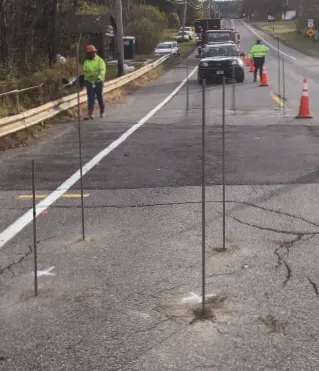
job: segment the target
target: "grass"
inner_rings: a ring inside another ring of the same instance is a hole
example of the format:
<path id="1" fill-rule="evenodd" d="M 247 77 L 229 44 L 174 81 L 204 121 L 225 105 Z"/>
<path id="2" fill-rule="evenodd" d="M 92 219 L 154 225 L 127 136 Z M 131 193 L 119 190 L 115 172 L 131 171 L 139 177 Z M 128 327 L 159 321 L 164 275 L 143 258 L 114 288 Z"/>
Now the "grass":
<path id="1" fill-rule="evenodd" d="M 296 25 L 296 21 L 287 21 L 265 22 L 253 22 L 252 24 L 266 33 L 276 38 L 279 38 L 282 43 L 295 49 L 303 53 L 313 56 L 319 57 L 319 41 L 316 41 L 313 37 L 312 39 L 308 36 L 302 33 L 297 31 Z"/>

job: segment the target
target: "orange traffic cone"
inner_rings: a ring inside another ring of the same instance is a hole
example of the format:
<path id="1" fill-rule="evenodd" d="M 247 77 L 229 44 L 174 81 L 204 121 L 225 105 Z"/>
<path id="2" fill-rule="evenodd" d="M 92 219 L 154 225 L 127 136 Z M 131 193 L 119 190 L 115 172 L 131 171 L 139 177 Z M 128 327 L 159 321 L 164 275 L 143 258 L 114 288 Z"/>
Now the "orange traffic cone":
<path id="1" fill-rule="evenodd" d="M 308 90 L 308 82 L 306 78 L 304 78 L 303 84 L 304 84 L 300 101 L 299 111 L 297 116 L 295 117 L 298 118 L 312 118 L 310 111 L 310 106 Z"/>
<path id="2" fill-rule="evenodd" d="M 250 60 L 249 64 L 250 62 L 250 68 L 249 72 L 254 72 L 255 70 L 254 64 L 253 60 Z"/>
<path id="3" fill-rule="evenodd" d="M 265 66 L 263 66 L 262 77 L 260 86 L 269 86 L 268 77 Z"/>
<path id="4" fill-rule="evenodd" d="M 250 67 L 250 63 L 251 61 L 249 56 L 247 56 L 246 61 L 246 66 Z"/>

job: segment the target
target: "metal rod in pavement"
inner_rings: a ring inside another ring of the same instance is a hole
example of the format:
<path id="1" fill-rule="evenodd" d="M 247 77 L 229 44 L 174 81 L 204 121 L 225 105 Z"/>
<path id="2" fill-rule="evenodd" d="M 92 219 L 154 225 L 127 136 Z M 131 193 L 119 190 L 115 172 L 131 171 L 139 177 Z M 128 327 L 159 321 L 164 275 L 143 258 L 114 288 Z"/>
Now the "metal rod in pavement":
<path id="1" fill-rule="evenodd" d="M 235 92 L 236 83 L 235 76 L 235 66 L 233 66 L 233 70 L 232 72 L 233 76 L 232 93 L 232 100 L 233 112 L 235 116 L 236 114 L 236 109 Z"/>
<path id="2" fill-rule="evenodd" d="M 285 61 L 286 60 L 282 59 L 282 67 L 283 83 L 283 101 L 282 99 L 283 103 L 283 114 L 285 117 L 286 111 L 286 94 L 285 77 Z"/>
<path id="3" fill-rule="evenodd" d="M 189 81 L 188 77 L 189 73 L 189 69 L 188 56 L 186 59 L 186 79 L 187 77 L 186 84 L 186 114 L 188 114 L 189 110 Z"/>
<path id="4" fill-rule="evenodd" d="M 225 189 L 225 77 L 223 77 L 222 101 L 222 188 L 223 208 L 223 249 L 226 249 L 225 236 L 226 238 L 226 220 Z"/>
<path id="5" fill-rule="evenodd" d="M 280 41 L 278 37 L 277 42 L 277 50 L 278 68 L 278 94 L 280 98 L 281 96 L 281 71 L 280 54 Z M 279 101 L 279 107 L 281 110 L 281 98 Z"/>
<path id="6" fill-rule="evenodd" d="M 37 265 L 37 239 L 36 218 L 36 202 L 35 181 L 35 163 L 33 158 L 32 163 L 32 186 L 33 214 L 33 243 L 34 263 L 34 288 L 35 296 L 38 296 L 38 281 L 37 270 L 38 272 Z"/>
<path id="7" fill-rule="evenodd" d="M 205 283 L 205 266 L 206 236 L 206 232 L 205 228 L 206 224 L 206 209 L 205 211 L 206 203 L 206 195 L 205 191 L 206 183 L 205 162 L 206 158 L 205 159 L 206 131 L 206 96 L 205 98 L 206 90 L 206 81 L 207 80 L 203 79 L 202 84 L 202 314 L 206 313 L 205 312 L 205 290 L 206 292 Z"/>
<path id="8" fill-rule="evenodd" d="M 76 64 L 77 74 L 76 72 L 77 78 L 77 108 L 78 132 L 79 152 L 79 156 L 80 178 L 81 196 L 82 228 L 82 237 L 84 241 L 85 239 L 85 224 L 84 205 L 84 201 L 83 180 L 82 157 L 82 144 L 81 123 L 81 119 L 80 114 L 81 116 L 80 105 L 80 78 L 79 80 L 80 74 L 80 58 L 79 54 L 80 40 L 77 46 L 77 59 Z M 81 36 L 80 39 L 81 41 Z"/>

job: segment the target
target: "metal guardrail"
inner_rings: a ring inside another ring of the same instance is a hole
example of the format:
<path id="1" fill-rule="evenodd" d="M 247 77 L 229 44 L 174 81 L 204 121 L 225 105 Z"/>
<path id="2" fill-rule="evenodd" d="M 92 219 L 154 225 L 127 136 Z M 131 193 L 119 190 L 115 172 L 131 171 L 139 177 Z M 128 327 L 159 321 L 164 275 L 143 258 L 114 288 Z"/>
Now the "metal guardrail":
<path id="1" fill-rule="evenodd" d="M 13 116 L 2 118 L 0 120 L 0 137 L 5 136 L 43 122 L 77 105 L 77 93 L 75 93 L 26 111 Z M 116 79 L 109 81 L 104 84 L 104 93 L 109 92 L 126 84 L 140 77 L 146 73 L 157 67 L 169 58 L 171 56 L 167 55 L 155 61 L 150 63 L 143 67 L 135 71 Z M 86 91 L 82 91 L 80 94 L 80 103 L 85 103 L 87 100 Z"/>
<path id="2" fill-rule="evenodd" d="M 0 98 L 9 96 L 14 94 L 16 99 L 16 104 L 17 114 L 21 113 L 20 112 L 20 101 L 19 94 L 23 92 L 38 89 L 42 89 L 43 85 L 43 82 L 42 84 L 21 89 L 16 89 L 8 92 L 0 93 Z"/>

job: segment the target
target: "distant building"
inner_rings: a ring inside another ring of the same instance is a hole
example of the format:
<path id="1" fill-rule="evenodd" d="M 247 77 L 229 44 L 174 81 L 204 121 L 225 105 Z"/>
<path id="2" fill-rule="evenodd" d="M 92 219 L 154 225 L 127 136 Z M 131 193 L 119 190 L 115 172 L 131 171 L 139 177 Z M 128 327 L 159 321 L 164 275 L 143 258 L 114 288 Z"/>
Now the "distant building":
<path id="1" fill-rule="evenodd" d="M 69 32 L 86 38 L 89 44 L 94 44 L 98 51 L 98 54 L 104 59 L 110 60 L 114 59 L 115 53 L 115 45 L 113 28 L 110 24 L 110 18 L 107 14 L 97 15 L 87 15 L 77 14 L 75 15 L 71 15 L 68 20 L 68 28 Z"/>

